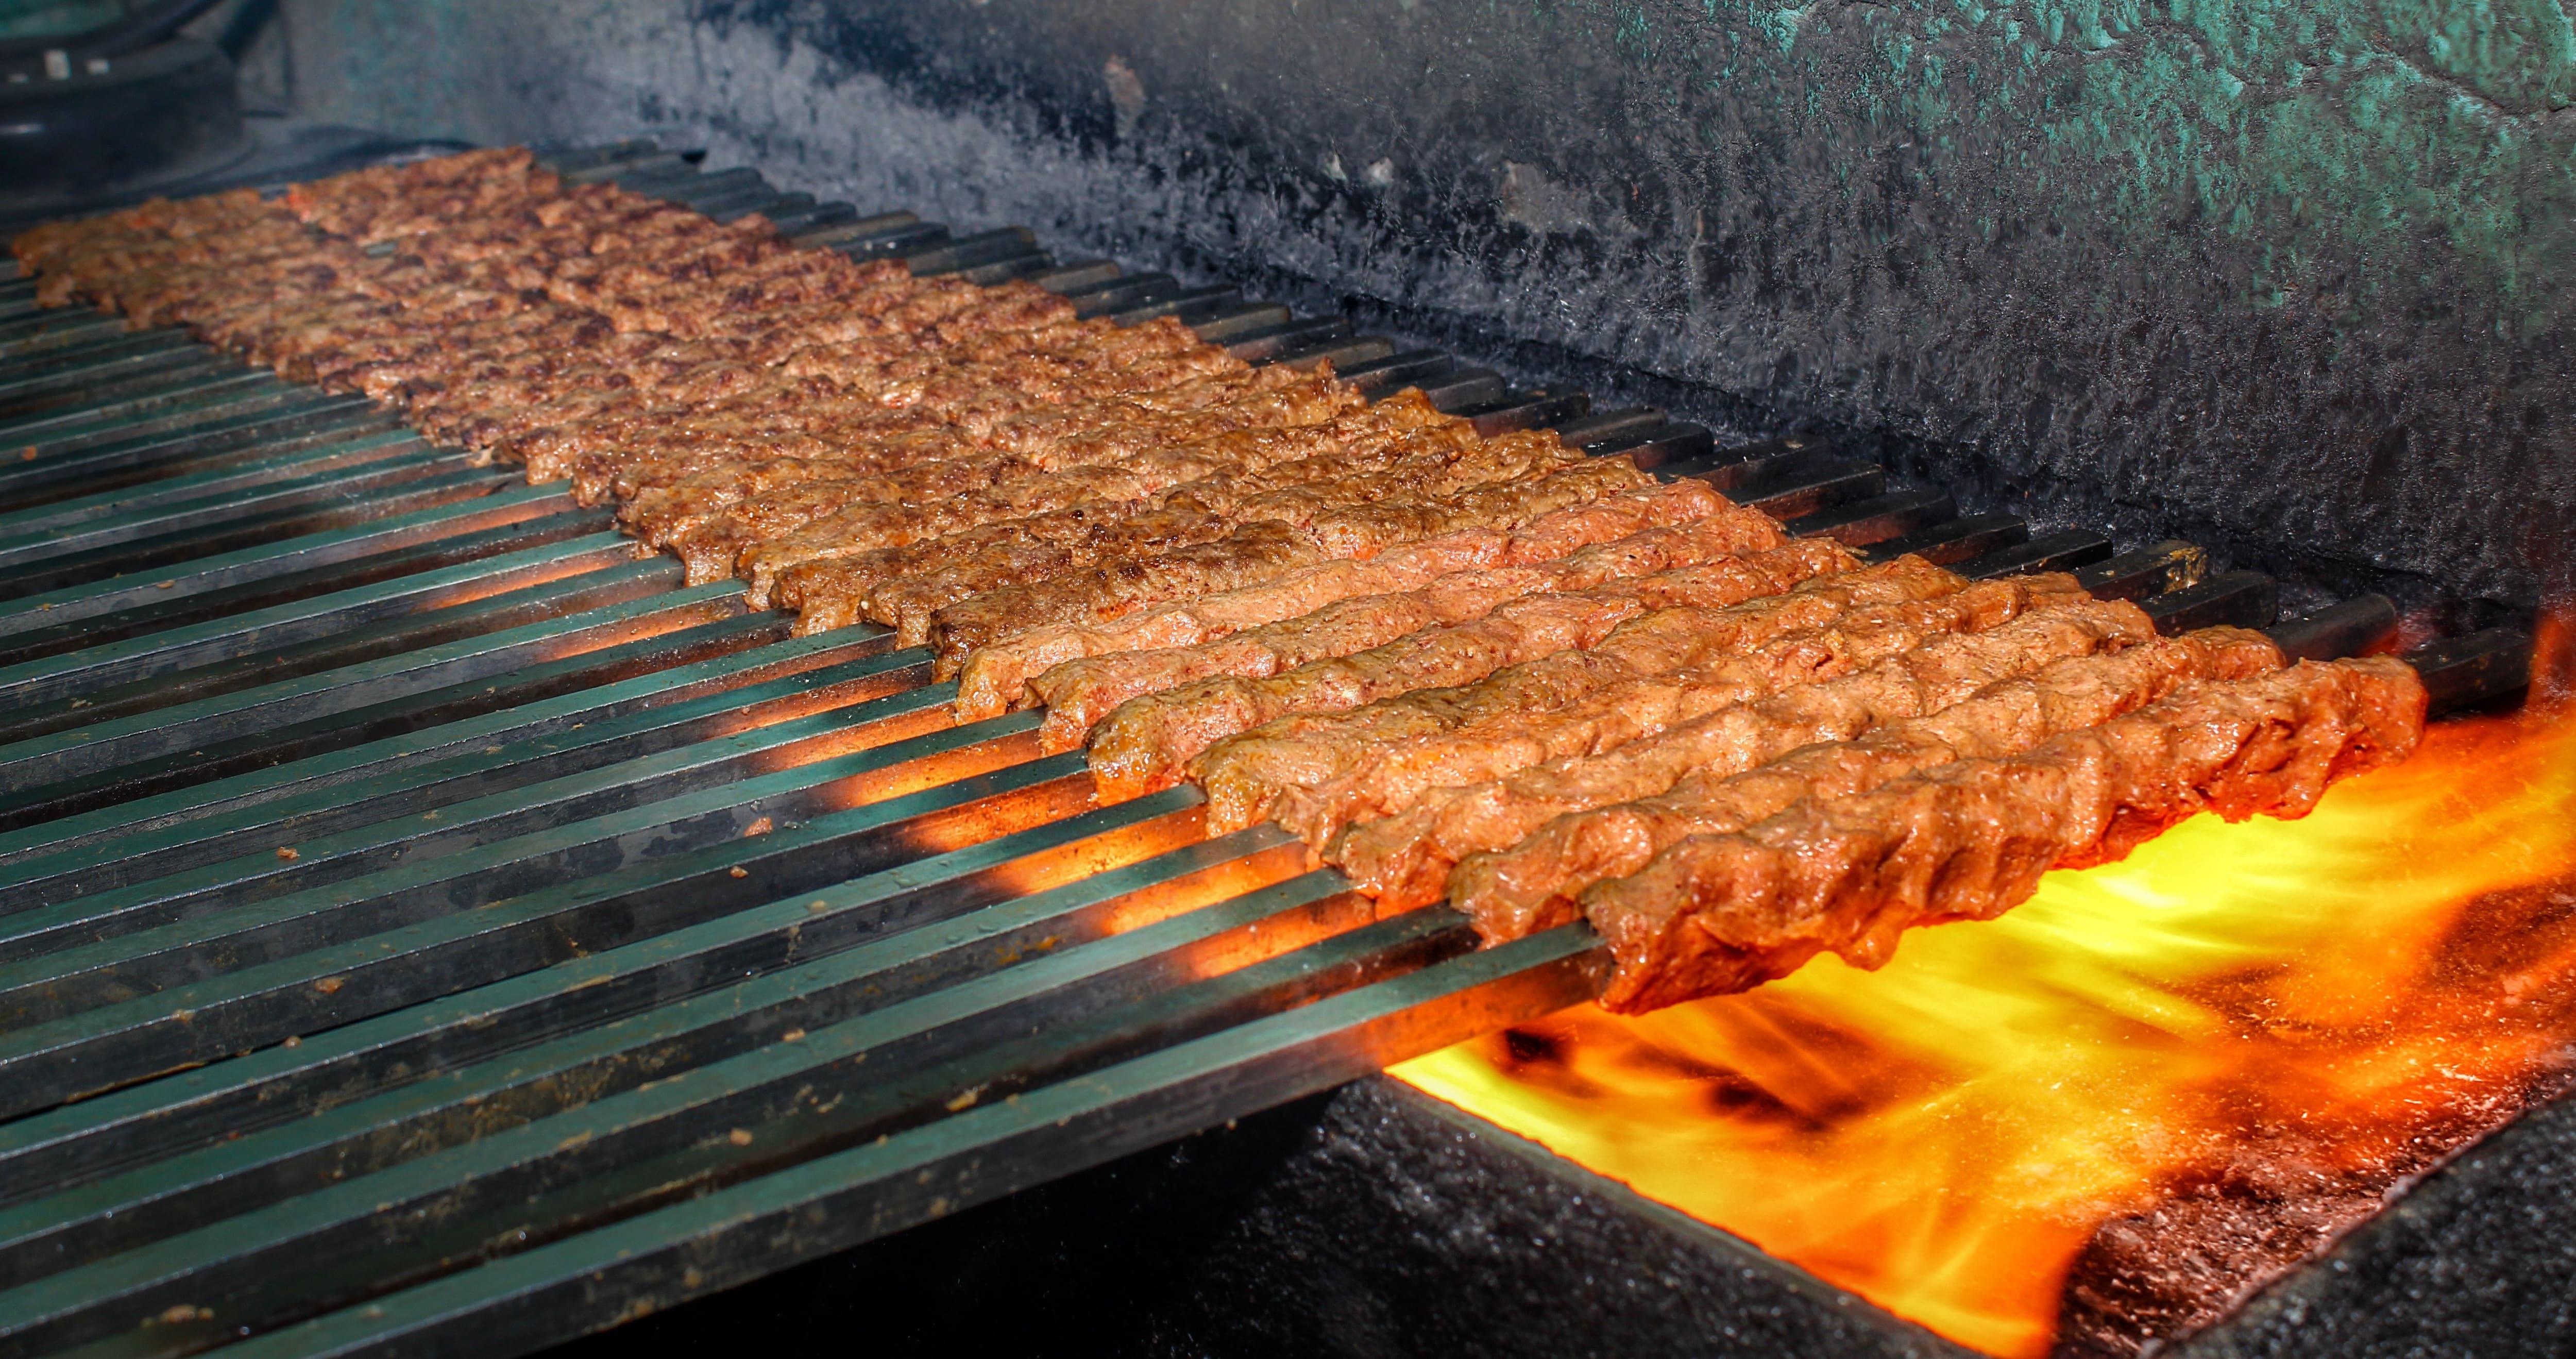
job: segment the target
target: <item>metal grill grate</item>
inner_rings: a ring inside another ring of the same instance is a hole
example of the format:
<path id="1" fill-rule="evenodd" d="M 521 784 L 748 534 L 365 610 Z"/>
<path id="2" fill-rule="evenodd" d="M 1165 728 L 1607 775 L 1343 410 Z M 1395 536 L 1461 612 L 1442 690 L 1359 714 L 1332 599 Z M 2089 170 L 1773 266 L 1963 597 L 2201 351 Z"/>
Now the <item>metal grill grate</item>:
<path id="1" fill-rule="evenodd" d="M 0 288 L 0 726 L 0 1355 L 107 1346 L 121 1353 L 534 1348 L 1203 1128 L 1591 996 L 1604 962 L 1583 925 L 1479 953 L 1464 919 L 1438 908 L 1384 918 L 1271 826 L 1208 840 L 1192 788 L 1101 808 L 1079 756 L 1039 757 L 1033 712 L 958 726 L 925 654 L 868 627 L 798 639 L 730 582 L 696 588 L 612 530 L 612 515 L 415 437 L 365 401 L 296 387 L 167 331 L 126 334 L 112 318 L 39 311 L 24 280 Z M 1594 413 L 1581 393 L 1510 390 L 1496 374 L 1218 289 L 1051 256 L 1020 228 L 962 236 L 899 212 L 866 216 L 636 143 L 557 156 L 560 169 L 730 216 L 761 210 L 809 244 L 989 281 L 1027 277 L 1122 322 L 1172 315 L 1254 361 L 1334 364 L 1372 394 L 1414 384 L 1488 433 L 1551 426 L 1570 443 L 1688 477 L 1880 556 L 1915 550 L 1974 576 L 2074 567 L 2097 593 L 2141 599 L 2164 627 L 2274 623 L 2277 589 L 2176 542 L 2119 555 L 2097 534 L 2032 534 L 2011 516 L 1973 515 L 1816 442 L 1719 449 L 1708 430 L 1641 409 Z M 2490 633 L 2421 659 L 2447 702 L 2512 688 L 2528 644 Z M 2387 634 L 2387 602 L 2365 599 L 2275 631 L 2297 653 L 2342 655 Z"/>

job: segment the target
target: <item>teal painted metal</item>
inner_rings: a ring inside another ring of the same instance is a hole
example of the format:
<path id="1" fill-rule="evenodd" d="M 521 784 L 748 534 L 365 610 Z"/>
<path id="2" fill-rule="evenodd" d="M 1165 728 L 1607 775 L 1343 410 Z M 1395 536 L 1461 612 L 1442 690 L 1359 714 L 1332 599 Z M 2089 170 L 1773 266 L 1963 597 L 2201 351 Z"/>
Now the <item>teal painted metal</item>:
<path id="1" fill-rule="evenodd" d="M 291 547 L 261 546 L 200 558 L 154 581 L 137 582 L 112 579 L 26 597 L 0 606 L 0 635 L 116 612 L 145 603 L 228 587 L 292 571 L 328 565 L 461 533 L 501 526 L 572 507 L 558 486 L 513 487 L 458 505 L 445 505 L 360 523 L 351 527 L 298 538 Z"/>
<path id="2" fill-rule="evenodd" d="M 2238 556 L 2298 541 L 2315 587 L 2389 589 L 2413 606 L 2445 593 L 2525 606 L 2572 569 L 2563 525 L 2576 511 L 2576 306 L 2566 282 L 2576 261 L 2576 34 L 2552 0 L 1923 0 L 1841 7 L 1762 0 L 1391 0 L 1285 6 L 1241 0 L 1146 6 L 1123 0 L 834 0 L 794 6 L 685 0 L 565 8 L 311 0 L 291 8 L 318 113 L 499 143 L 647 130 L 763 160 L 779 183 L 865 200 L 932 191 L 956 211 L 1053 221 L 1241 279 L 1290 276 L 1426 330 L 1539 342 L 1603 363 L 1664 403 L 1688 397 L 1738 422 L 1730 437 L 1802 419 L 1881 438 L 1978 510 L 2038 503 L 2142 537 L 2176 514 Z M 955 157 L 982 167 L 972 192 L 940 188 Z M 1103 75 L 1113 57 L 1136 89 L 1114 93 Z"/>

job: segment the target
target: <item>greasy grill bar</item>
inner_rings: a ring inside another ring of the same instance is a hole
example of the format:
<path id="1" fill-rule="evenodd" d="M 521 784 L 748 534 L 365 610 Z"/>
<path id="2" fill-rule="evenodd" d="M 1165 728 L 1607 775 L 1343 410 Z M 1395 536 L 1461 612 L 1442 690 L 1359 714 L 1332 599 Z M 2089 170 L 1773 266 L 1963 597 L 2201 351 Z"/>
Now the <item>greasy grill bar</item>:
<path id="1" fill-rule="evenodd" d="M 37 307 L 27 279 L 0 285 L 0 632 L 0 1352 L 386 1349 L 423 1343 L 530 1350 L 1086 1169 L 1600 994 L 1611 963 L 1589 926 L 1563 924 L 1484 950 L 1468 920 L 1440 905 L 1385 914 L 1272 823 L 1207 836 L 1208 800 L 1188 782 L 1107 803 L 1080 753 L 1042 754 L 1037 709 L 960 723 L 933 653 L 868 624 L 801 635 L 732 579 L 697 585 L 617 531 L 614 512 L 410 432 L 374 403 L 285 381 L 171 330 Z M 1875 563 L 1915 556 L 1976 582 L 2066 570 L 2093 599 L 2137 602 L 2162 636 L 2215 626 L 2264 629 L 2290 660 L 2358 656 L 2392 644 L 2396 611 L 2372 596 L 2282 622 L 2277 584 L 2173 540 L 2119 552 L 2107 537 L 1978 513 L 1814 439 L 1735 447 L 1648 407 L 1596 412 L 1581 392 L 1510 388 L 1497 373 L 1219 289 L 1050 254 L 1022 229 L 972 233 L 789 193 L 634 142 L 553 157 L 568 180 L 617 184 L 730 221 L 762 212 L 802 244 L 986 283 L 1026 279 L 1123 326 L 1170 317 L 1250 363 L 1331 368 L 1372 400 L 1410 387 L 1487 438 L 1527 429 L 1712 490 Z M 2411 657 L 2440 713 L 2520 692 L 2529 639 L 2502 630 L 2443 640 Z"/>

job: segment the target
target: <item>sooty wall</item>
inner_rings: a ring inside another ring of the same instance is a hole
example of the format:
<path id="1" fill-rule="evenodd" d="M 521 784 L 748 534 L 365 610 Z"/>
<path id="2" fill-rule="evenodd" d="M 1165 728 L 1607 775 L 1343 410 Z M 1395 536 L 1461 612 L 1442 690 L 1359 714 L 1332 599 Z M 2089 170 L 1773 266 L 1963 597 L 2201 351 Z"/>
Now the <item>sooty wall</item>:
<path id="1" fill-rule="evenodd" d="M 1583 3 L 1507 0 L 287 0 L 296 83 L 305 111 L 350 122 L 495 142 L 660 134 L 799 187 L 981 226 L 1020 220 L 1060 242 L 1354 307 L 1366 320 L 1758 429 L 1796 423 L 1855 432 L 1982 507 L 2191 535 L 2319 585 L 2528 602 L 2564 584 L 2576 479 L 2576 38 L 2562 0 L 1808 0 L 1638 0 Z"/>

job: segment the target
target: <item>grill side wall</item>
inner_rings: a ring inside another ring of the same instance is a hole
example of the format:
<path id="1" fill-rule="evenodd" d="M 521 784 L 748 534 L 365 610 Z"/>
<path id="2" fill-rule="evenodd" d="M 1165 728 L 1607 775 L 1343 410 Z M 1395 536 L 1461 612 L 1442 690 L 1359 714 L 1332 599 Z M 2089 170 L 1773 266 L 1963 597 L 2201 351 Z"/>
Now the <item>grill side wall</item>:
<path id="1" fill-rule="evenodd" d="M 2183 535 L 2320 587 L 2530 602 L 2566 563 L 2565 519 L 2576 506 L 2576 317 L 2563 266 L 2576 255 L 2576 34 L 2548 0 L 2453 13 L 2440 6 L 2271 0 L 2176 18 L 2052 0 L 2034 7 L 1486 6 L 1431 0 L 1343 5 L 684 0 L 595 8 L 288 0 L 302 104 L 315 115 L 478 139 L 583 140 L 641 132 L 711 146 L 715 165 L 757 160 L 791 186 L 979 222 L 1024 221 L 1054 237 L 1358 309 L 1361 318 L 1767 429 L 1794 419 L 1859 433 L 1903 471 L 1969 490 L 1971 505 Z"/>

